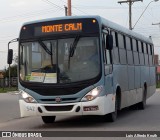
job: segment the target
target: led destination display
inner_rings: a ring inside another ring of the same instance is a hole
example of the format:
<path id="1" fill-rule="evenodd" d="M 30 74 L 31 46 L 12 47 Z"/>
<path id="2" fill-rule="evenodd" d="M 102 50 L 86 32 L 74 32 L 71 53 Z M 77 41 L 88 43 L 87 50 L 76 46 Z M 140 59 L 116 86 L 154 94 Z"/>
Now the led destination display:
<path id="1" fill-rule="evenodd" d="M 50 36 L 55 35 L 55 36 L 59 34 L 84 34 L 88 33 L 91 34 L 95 33 L 99 33 L 99 26 L 97 20 L 93 19 L 76 19 L 72 20 L 66 20 L 50 21 L 35 23 L 30 24 L 26 25 L 23 26 L 20 34 L 20 38 L 23 39 L 34 38 L 39 37 Z"/>
<path id="2" fill-rule="evenodd" d="M 63 32 L 78 31 L 82 31 L 82 26 L 83 28 L 82 23 L 67 23 L 69 24 L 64 24 L 50 25 L 42 26 L 41 29 L 42 33 L 59 32 Z"/>

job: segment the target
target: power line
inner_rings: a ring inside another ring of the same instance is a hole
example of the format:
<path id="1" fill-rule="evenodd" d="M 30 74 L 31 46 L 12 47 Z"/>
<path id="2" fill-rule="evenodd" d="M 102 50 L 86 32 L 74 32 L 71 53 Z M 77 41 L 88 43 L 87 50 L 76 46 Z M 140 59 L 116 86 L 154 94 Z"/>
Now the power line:
<path id="1" fill-rule="evenodd" d="M 115 7 L 101 6 L 74 6 L 75 8 L 88 9 L 86 10 L 93 9 L 127 9 L 127 7 Z"/>
<path id="2" fill-rule="evenodd" d="M 0 36 L 0 39 L 13 37 L 15 35 L 11 35 L 9 36 Z"/>
<path id="3" fill-rule="evenodd" d="M 148 15 L 150 15 L 153 19 L 153 17 L 157 19 L 158 21 L 159 19 L 155 16 L 150 14 L 152 13 L 148 12 L 147 11 Z M 146 6 L 145 4 L 144 6 Z M 155 10 L 155 7 L 154 8 Z"/>
<path id="4" fill-rule="evenodd" d="M 59 10 L 58 9 L 63 11 L 65 10 L 61 7 L 57 5 L 52 2 L 51 2 L 48 0 L 42 0 L 42 1 L 47 3 L 57 8 L 59 8 L 53 11 L 53 9 L 47 10 L 48 11 L 44 10 L 43 10 L 35 12 L 29 13 L 31 12 L 27 13 L 18 15 L 10 17 L 5 17 L 7 18 L 0 19 L 1 23 L 4 22 L 13 21 L 14 18 L 24 17 L 29 17 L 37 15 L 42 15 L 42 11 L 44 15 L 45 14 L 52 11 L 54 12 Z M 26 18 L 22 18 L 24 19 Z"/>
<path id="5" fill-rule="evenodd" d="M 42 11 L 41 11 L 34 13 L 33 11 L 31 15 L 31 13 L 27 13 L 20 15 L 9 17 L 4 18 L 0 20 L 2 22 L 12 21 L 14 19 L 18 19 L 16 18 L 20 19 L 18 18 L 31 17 L 32 16 L 45 14 L 54 10 L 49 10 L 44 12 Z M 55 9 L 54 11 L 56 11 Z"/>
<path id="6" fill-rule="evenodd" d="M 31 12 L 33 13 L 31 14 L 28 13 L 23 15 L 14 16 L 14 18 L 10 18 L 6 19 L 8 18 L 2 19 L 0 20 L 1 22 L 0 23 L 5 22 L 13 21 L 12 22 L 14 21 L 27 19 L 31 17 L 38 16 L 36 15 L 40 15 L 44 14 L 42 15 L 47 14 L 52 11 L 52 12 L 59 11 L 59 9 L 56 10 L 52 10 L 46 11 L 42 13 L 43 12 L 35 13 Z M 19 17 L 23 17 L 24 18 L 19 18 Z"/>
<path id="7" fill-rule="evenodd" d="M 156 2 L 160 0 L 153 0 L 155 1 L 150 1 L 146 7 L 143 11 L 142 13 L 136 22 L 133 27 L 134 28 L 140 19 L 143 15 L 144 13 L 152 2 Z M 152 16 L 150 17 L 153 17 L 150 13 L 148 13 Z"/>
<path id="8" fill-rule="evenodd" d="M 73 8 L 85 14 L 89 14 L 85 12 L 73 6 L 72 5 Z"/>
<path id="9" fill-rule="evenodd" d="M 41 11 L 33 11 L 22 14 L 21 14 L 14 16 L 7 17 L 3 18 L 0 19 L 0 21 L 9 20 L 13 18 L 17 18 L 25 16 L 32 15 L 39 14 L 43 12 L 47 12 L 45 11 L 47 10 L 39 10 Z M 51 8 L 48 10 L 47 11 L 48 12 L 54 9 Z"/>
<path id="10" fill-rule="evenodd" d="M 89 14 L 85 12 L 76 7 L 72 5 L 73 8 L 85 14 Z M 59 0 L 62 2 L 66 4 L 68 3 L 62 0 Z"/>
<path id="11" fill-rule="evenodd" d="M 42 1 L 54 6 L 64 11 L 64 8 L 63 8 L 56 4 L 48 0 L 42 0 Z"/>
<path id="12" fill-rule="evenodd" d="M 132 30 L 132 4 L 135 2 L 144 1 L 142 0 L 129 0 L 125 1 L 118 1 L 119 4 L 126 3 L 130 4 L 129 5 L 129 29 Z"/>
<path id="13" fill-rule="evenodd" d="M 113 6 L 99 6 L 91 5 L 93 6 L 79 5 L 75 5 L 73 6 L 78 8 L 85 9 L 128 9 L 128 7 L 124 6 L 123 7 Z M 145 8 L 145 4 L 144 6 L 138 6 L 134 7 L 136 6 L 132 7 L 132 9 L 141 9 Z M 159 9 L 159 5 L 158 7 L 154 7 L 154 9 Z"/>
<path id="14" fill-rule="evenodd" d="M 55 6 L 60 9 L 60 10 L 65 11 L 65 9 L 54 3 L 48 0 L 42 0 L 42 1 L 47 3 L 53 6 Z M 75 15 L 74 13 L 73 15 Z"/>

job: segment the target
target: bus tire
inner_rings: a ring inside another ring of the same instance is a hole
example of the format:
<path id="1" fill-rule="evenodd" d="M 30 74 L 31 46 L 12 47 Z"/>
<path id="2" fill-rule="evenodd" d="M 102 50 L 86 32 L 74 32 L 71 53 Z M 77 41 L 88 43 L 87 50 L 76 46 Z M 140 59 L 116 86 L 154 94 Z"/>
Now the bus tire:
<path id="1" fill-rule="evenodd" d="M 56 118 L 56 116 L 41 116 L 43 121 L 45 124 L 54 123 Z"/>
<path id="2" fill-rule="evenodd" d="M 148 88 L 144 87 L 143 92 L 143 100 L 139 103 L 138 104 L 138 109 L 143 110 L 144 110 L 146 106 L 147 93 L 147 89 Z"/>

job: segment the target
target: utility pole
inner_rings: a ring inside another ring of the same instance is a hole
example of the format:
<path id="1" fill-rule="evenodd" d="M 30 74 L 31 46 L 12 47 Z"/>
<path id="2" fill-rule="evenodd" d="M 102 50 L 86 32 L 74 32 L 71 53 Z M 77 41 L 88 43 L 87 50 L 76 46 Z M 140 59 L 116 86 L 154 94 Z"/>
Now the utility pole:
<path id="1" fill-rule="evenodd" d="M 71 16 L 72 16 L 71 5 L 71 0 L 68 0 L 68 14 L 66 15 Z"/>
<path id="2" fill-rule="evenodd" d="M 64 6 L 65 10 L 65 16 L 67 16 L 68 10 L 67 6 Z"/>
<path id="3" fill-rule="evenodd" d="M 120 4 L 124 3 L 128 3 L 129 5 L 129 29 L 132 30 L 132 4 L 135 2 L 142 1 L 144 0 L 128 0 L 126 1 L 121 1 L 117 2 Z"/>

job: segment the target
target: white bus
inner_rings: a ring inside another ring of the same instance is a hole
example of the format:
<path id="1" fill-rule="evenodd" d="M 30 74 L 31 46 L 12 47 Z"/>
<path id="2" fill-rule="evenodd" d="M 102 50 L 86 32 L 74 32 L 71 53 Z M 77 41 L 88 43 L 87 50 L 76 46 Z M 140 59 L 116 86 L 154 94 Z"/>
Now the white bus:
<path id="1" fill-rule="evenodd" d="M 115 121 L 117 116 L 117 111 L 129 106 L 135 105 L 140 109 L 144 109 L 146 104 L 146 99 L 155 93 L 156 86 L 154 57 L 154 47 L 151 39 L 138 34 L 112 22 L 98 16 L 78 16 L 74 17 L 65 17 L 48 19 L 26 23 L 22 26 L 20 33 L 19 40 L 19 88 L 21 96 L 19 100 L 21 117 L 30 116 L 41 116 L 44 123 L 54 123 L 56 116 L 61 116 L 88 115 L 100 115 L 105 120 Z M 8 60 L 10 64 L 10 55 L 13 51 L 9 48 Z"/>

